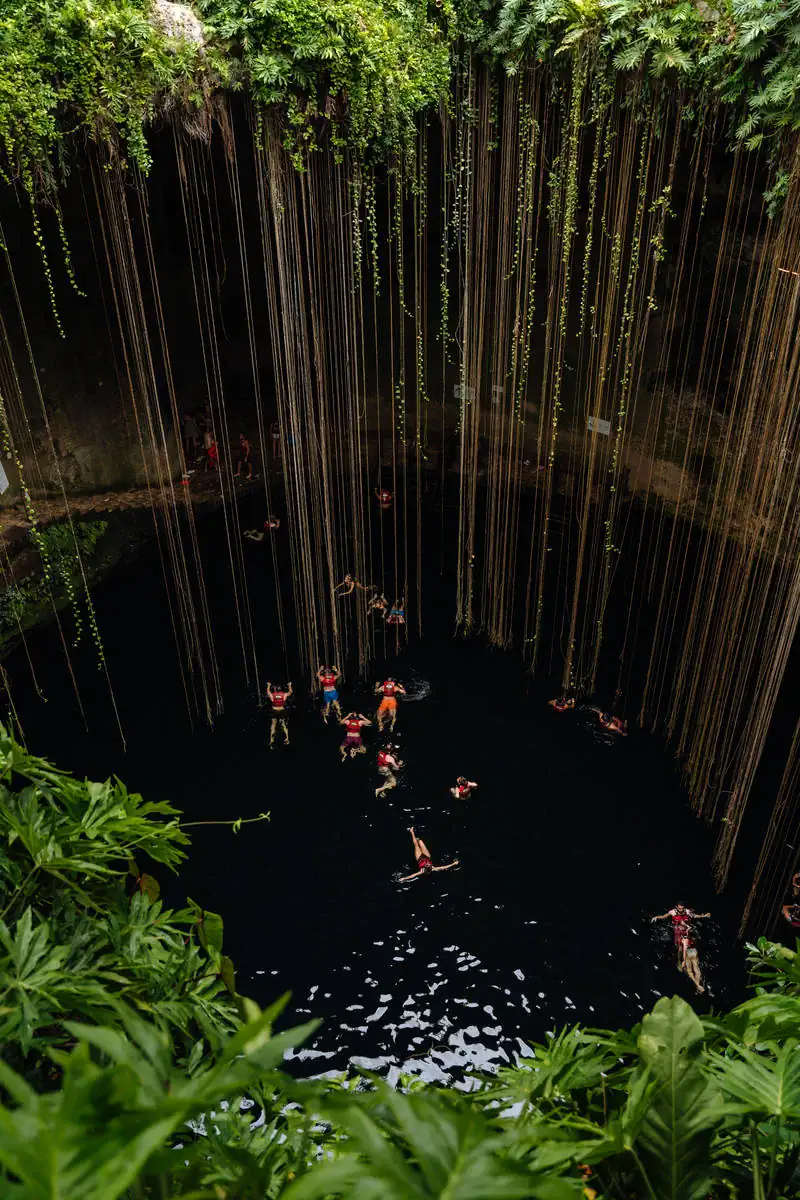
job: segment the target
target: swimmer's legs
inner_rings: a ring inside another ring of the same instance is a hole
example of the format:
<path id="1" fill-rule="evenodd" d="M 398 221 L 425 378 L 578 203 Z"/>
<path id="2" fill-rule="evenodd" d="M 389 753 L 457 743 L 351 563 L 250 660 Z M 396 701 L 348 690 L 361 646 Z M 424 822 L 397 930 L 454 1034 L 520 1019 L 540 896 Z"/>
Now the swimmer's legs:
<path id="1" fill-rule="evenodd" d="M 699 964 L 699 959 L 696 953 L 692 954 L 687 954 L 687 971 L 699 994 L 703 993 L 705 989 L 702 982 L 702 977 Z"/>
<path id="2" fill-rule="evenodd" d="M 330 703 L 325 703 L 321 711 L 322 718 L 325 723 L 327 723 L 329 713 L 331 707 Z"/>
<path id="3" fill-rule="evenodd" d="M 410 826 L 409 831 L 412 837 L 414 851 L 417 861 L 421 857 L 431 857 L 430 853 L 425 844 L 421 839 L 416 836 L 414 828 Z"/>
<path id="4" fill-rule="evenodd" d="M 284 736 L 284 744 L 289 746 L 289 739 L 288 724 L 286 720 L 282 720 L 280 722 Z"/>
<path id="5" fill-rule="evenodd" d="M 277 719 L 273 717 L 271 721 L 270 730 L 270 734 L 269 745 L 271 749 L 273 746 L 278 723 Z"/>
<path id="6" fill-rule="evenodd" d="M 341 706 L 338 700 L 333 701 L 329 707 L 333 708 L 334 712 L 340 720 L 342 717 L 342 711 Z"/>
<path id="7" fill-rule="evenodd" d="M 375 793 L 376 797 L 383 794 L 387 791 L 397 787 L 397 779 L 392 773 L 386 776 L 386 781 L 376 789 Z"/>

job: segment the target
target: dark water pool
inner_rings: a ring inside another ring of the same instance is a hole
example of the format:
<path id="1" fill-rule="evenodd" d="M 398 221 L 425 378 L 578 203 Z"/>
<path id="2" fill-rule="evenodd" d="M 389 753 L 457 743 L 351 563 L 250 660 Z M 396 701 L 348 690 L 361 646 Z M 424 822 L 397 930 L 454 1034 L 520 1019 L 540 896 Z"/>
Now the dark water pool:
<path id="1" fill-rule="evenodd" d="M 96 589 L 95 599 L 128 743 L 125 753 L 116 736 L 104 686 L 88 646 L 75 661 L 90 728 L 82 731 L 54 629 L 42 628 L 28 639 L 46 703 L 36 697 L 20 650 L 8 663 L 29 747 L 90 778 L 117 772 L 130 787 L 177 804 L 193 821 L 245 817 L 269 809 L 272 822 L 231 830 L 196 829 L 190 860 L 177 881 L 164 880 L 167 901 L 178 905 L 187 893 L 225 917 L 226 950 L 237 964 L 239 990 L 264 1003 L 291 989 L 291 1016 L 318 1015 L 325 1025 L 299 1055 L 298 1069 L 312 1074 L 357 1063 L 390 1072 L 408 1068 L 433 1078 L 502 1062 L 550 1030 L 572 1022 L 613 1026 L 633 1023 L 664 993 L 694 998 L 693 988 L 674 968 L 670 932 L 647 919 L 679 900 L 714 913 L 700 944 L 710 992 L 696 1004 L 701 1012 L 740 999 L 745 973 L 730 904 L 714 895 L 708 865 L 710 839 L 692 816 L 661 743 L 641 731 L 615 743 L 599 731 L 591 712 L 555 714 L 545 703 L 554 685 L 530 680 L 517 656 L 489 650 L 478 640 L 453 640 L 441 626 L 360 683 L 353 674 L 343 689 L 344 704 L 374 715 L 372 683 L 389 669 L 411 692 L 400 708 L 396 739 L 405 764 L 399 789 L 376 801 L 378 735 L 366 730 L 367 755 L 341 764 L 339 728 L 321 723 L 318 701 L 297 675 L 290 747 L 268 751 L 268 717 L 240 683 L 228 686 L 226 710 L 214 730 L 188 727 L 156 557 L 146 553 Z M 275 585 L 262 560 L 253 559 L 253 590 L 264 673 L 277 680 L 284 673 L 269 596 Z M 400 885 L 396 877 L 414 870 L 410 824 L 426 839 L 438 863 L 458 857 L 460 869 Z M 233 678 L 238 642 L 225 587 L 212 599 L 224 674 Z M 456 802 L 447 791 L 461 772 L 481 784 L 469 802 Z"/>

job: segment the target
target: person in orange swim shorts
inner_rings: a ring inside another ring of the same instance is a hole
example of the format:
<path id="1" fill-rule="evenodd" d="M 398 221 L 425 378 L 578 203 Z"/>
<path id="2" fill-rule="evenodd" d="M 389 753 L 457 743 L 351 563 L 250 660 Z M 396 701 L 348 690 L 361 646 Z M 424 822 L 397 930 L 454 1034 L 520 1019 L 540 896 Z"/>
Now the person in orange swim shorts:
<path id="1" fill-rule="evenodd" d="M 375 694 L 382 696 L 381 702 L 378 708 L 376 717 L 378 730 L 382 731 L 388 721 L 390 730 L 394 729 L 397 717 L 397 696 L 406 694 L 405 689 L 391 677 L 381 683 L 375 685 Z"/>

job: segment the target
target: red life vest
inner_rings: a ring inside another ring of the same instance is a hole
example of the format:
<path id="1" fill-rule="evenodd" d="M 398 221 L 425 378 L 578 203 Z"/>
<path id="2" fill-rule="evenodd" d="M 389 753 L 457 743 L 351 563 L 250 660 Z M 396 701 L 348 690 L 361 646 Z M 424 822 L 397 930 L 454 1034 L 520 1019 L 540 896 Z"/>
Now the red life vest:
<path id="1" fill-rule="evenodd" d="M 388 752 L 381 750 L 378 754 L 378 765 L 381 767 L 385 767 L 393 764 L 390 762 L 391 756 Z"/>
<path id="2" fill-rule="evenodd" d="M 360 733 L 362 723 L 359 718 L 347 720 L 345 726 L 349 734 Z"/>
<path id="3" fill-rule="evenodd" d="M 332 673 L 326 673 L 321 675 L 321 680 L 323 688 L 327 690 L 331 690 L 335 688 L 337 676 Z"/>
<path id="4" fill-rule="evenodd" d="M 392 498 L 392 494 L 387 491 L 381 491 L 379 494 L 379 498 L 381 502 L 386 503 L 391 502 Z"/>
<path id="5" fill-rule="evenodd" d="M 393 681 L 386 681 L 381 686 L 384 697 L 391 697 L 395 694 L 397 686 Z"/>
<path id="6" fill-rule="evenodd" d="M 463 785 L 457 785 L 457 790 L 459 797 L 470 793 L 472 787 L 468 784 Z"/>
<path id="7" fill-rule="evenodd" d="M 681 912 L 674 912 L 670 914 L 674 926 L 687 925 L 694 914 L 685 909 Z"/>
<path id="8" fill-rule="evenodd" d="M 289 693 L 287 692 L 273 690 L 272 695 L 272 705 L 274 709 L 280 709 L 284 708 L 289 695 Z"/>

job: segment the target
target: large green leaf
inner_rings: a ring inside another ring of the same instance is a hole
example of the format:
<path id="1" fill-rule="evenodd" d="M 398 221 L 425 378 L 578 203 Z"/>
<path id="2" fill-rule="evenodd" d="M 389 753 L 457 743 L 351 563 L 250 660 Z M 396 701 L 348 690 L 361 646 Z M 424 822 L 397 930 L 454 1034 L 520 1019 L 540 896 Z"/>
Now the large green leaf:
<path id="1" fill-rule="evenodd" d="M 721 1117 L 718 1089 L 707 1080 L 699 1064 L 703 1049 L 703 1026 L 689 1005 L 678 997 L 660 999 L 652 1012 L 644 1019 L 639 1040 L 640 1055 L 655 1084 L 648 1093 L 645 1111 L 639 1115 L 635 1149 L 648 1182 L 658 1200 L 689 1200 L 706 1195 L 710 1176 L 710 1149 L 713 1133 Z M 644 1103 L 644 1095 L 639 1095 L 639 1103 Z"/>
<path id="2" fill-rule="evenodd" d="M 783 1045 L 766 1047 L 771 1053 L 758 1053 L 745 1046 L 733 1046 L 728 1057 L 712 1053 L 709 1064 L 711 1073 L 720 1086 L 726 1101 L 726 1111 L 756 1117 L 774 1117 L 789 1122 L 800 1121 L 800 1047 L 795 1039 L 791 1039 Z"/>

